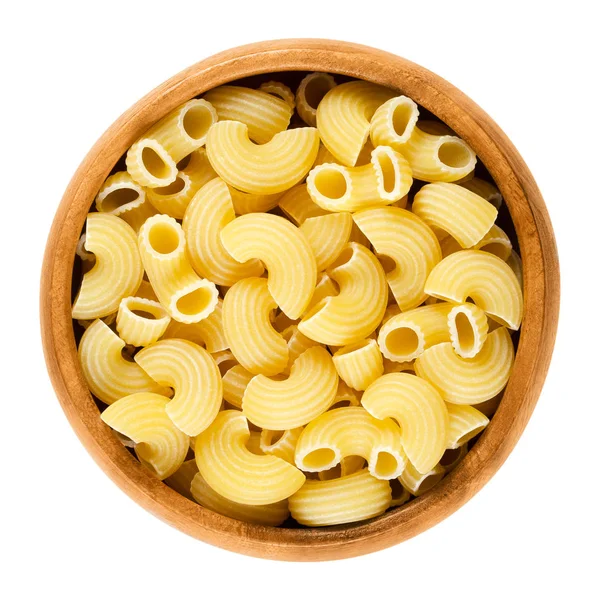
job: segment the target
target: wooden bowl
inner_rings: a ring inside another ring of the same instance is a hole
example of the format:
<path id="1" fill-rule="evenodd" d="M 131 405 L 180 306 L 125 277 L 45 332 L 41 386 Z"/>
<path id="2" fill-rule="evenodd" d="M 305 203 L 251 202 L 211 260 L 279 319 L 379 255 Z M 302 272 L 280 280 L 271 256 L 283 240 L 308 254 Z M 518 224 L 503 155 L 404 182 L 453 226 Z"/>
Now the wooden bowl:
<path id="1" fill-rule="evenodd" d="M 543 385 L 554 344 L 559 308 L 559 268 L 554 236 L 545 204 L 528 168 L 508 138 L 480 107 L 443 79 L 417 65 L 386 52 L 350 43 L 322 40 L 299 39 L 271 41 L 244 46 L 215 55 L 188 68 L 148 94 L 118 119 L 92 148 L 73 177 L 58 208 L 47 243 L 41 279 L 41 329 L 47 367 L 58 398 L 74 430 L 90 454 L 115 483 L 144 508 L 178 529 L 203 541 L 244 554 L 273 559 L 307 561 L 345 558 L 372 552 L 406 540 L 441 521 L 467 502 L 497 471 L 515 445 L 531 415 Z M 151 475 L 128 452 L 99 417 L 99 411 L 87 387 L 78 360 L 71 316 L 72 275 L 76 244 L 88 213 L 99 187 L 130 145 L 152 124 L 179 105 L 213 87 L 249 76 L 286 71 L 322 71 L 358 78 L 398 89 L 445 122 L 472 147 L 499 187 L 514 223 L 524 265 L 525 309 L 514 370 L 498 410 L 486 430 L 461 463 L 432 490 L 409 503 L 370 521 L 344 526 L 321 528 L 275 528 L 246 524 L 217 514 L 184 498 Z"/>

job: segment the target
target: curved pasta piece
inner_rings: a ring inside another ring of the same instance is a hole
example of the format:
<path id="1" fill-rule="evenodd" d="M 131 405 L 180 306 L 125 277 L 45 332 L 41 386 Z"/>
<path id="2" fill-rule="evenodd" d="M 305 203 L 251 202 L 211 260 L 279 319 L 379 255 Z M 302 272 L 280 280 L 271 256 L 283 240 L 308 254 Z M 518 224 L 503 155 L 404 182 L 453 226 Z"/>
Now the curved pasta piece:
<path id="1" fill-rule="evenodd" d="M 382 326 L 390 319 L 395 316 L 399 315 L 402 311 L 400 309 L 397 304 L 388 304 L 382 320 Z M 393 301 L 395 301 L 391 292 L 389 295 Z"/>
<path id="2" fill-rule="evenodd" d="M 516 276 L 509 266 L 501 259 L 487 252 L 476 250 L 463 250 L 445 257 L 430 273 L 425 286 L 426 293 L 437 298 L 457 303 L 464 303 L 469 296 L 476 305 L 485 311 L 488 316 L 513 330 L 517 330 L 521 323 L 523 311 L 523 295 Z"/>
<path id="3" fill-rule="evenodd" d="M 467 405 L 459 405 L 447 404 L 449 419 L 448 435 L 446 445 L 447 449 L 456 449 L 464 445 L 482 431 L 489 424 L 489 419 L 482 413 L 474 407 Z"/>
<path id="4" fill-rule="evenodd" d="M 317 112 L 317 124 L 322 142 L 335 157 L 344 165 L 351 167 L 355 165 L 368 137 L 370 128 L 370 121 L 377 109 L 385 102 L 396 95 L 394 91 L 375 84 L 363 81 L 353 81 L 336 86 L 328 91 L 318 105 Z"/>
<path id="5" fill-rule="evenodd" d="M 235 214 L 240 215 L 257 212 L 268 212 L 277 206 L 283 193 L 269 194 L 252 194 L 241 191 L 229 186 L 229 190 L 233 204 Z"/>
<path id="6" fill-rule="evenodd" d="M 295 95 L 289 87 L 281 82 L 275 81 L 269 81 L 261 84 L 258 89 L 264 92 L 277 97 L 283 100 L 291 107 L 292 111 L 294 110 L 296 106 Z"/>
<path id="7" fill-rule="evenodd" d="M 339 464 L 325 471 L 320 471 L 317 475 L 319 480 L 323 481 L 335 479 L 353 474 L 365 468 L 366 464 L 365 459 L 359 456 L 350 456 L 341 460 Z"/>
<path id="8" fill-rule="evenodd" d="M 238 282 L 228 290 L 223 303 L 223 327 L 232 352 L 240 364 L 253 374 L 260 374 L 271 376 L 282 372 L 288 364 L 289 353 L 286 341 L 273 327 L 269 319 L 270 312 L 278 306 L 268 291 L 267 280 L 263 278 L 247 278 Z"/>
<path id="9" fill-rule="evenodd" d="M 157 215 L 147 220 L 140 230 L 138 237 L 139 250 L 146 273 L 160 302 L 174 320 L 184 323 L 196 323 L 208 317 L 214 310 L 218 301 L 218 291 L 213 283 L 198 276 L 193 269 L 186 254 L 186 242 L 182 227 L 176 220 L 166 215 Z"/>
<path id="10" fill-rule="evenodd" d="M 179 339 L 161 340 L 139 352 L 133 357 L 137 364 L 161 386 L 174 388 L 173 398 L 166 408 L 166 412 L 177 427 L 189 436 L 196 436 L 206 429 L 214 420 L 221 406 L 223 396 L 221 376 L 215 360 L 206 350 L 191 342 Z"/>
<path id="11" fill-rule="evenodd" d="M 220 412 L 211 426 L 196 438 L 195 456 L 199 471 L 210 486 L 221 495 L 235 502 L 259 506 L 281 501 L 295 493 L 302 485 L 306 478 L 298 469 L 280 458 L 268 455 L 259 456 L 252 453 L 244 446 L 250 435 L 246 418 L 238 411 L 229 410 Z"/>
<path id="12" fill-rule="evenodd" d="M 113 429 L 133 440 L 136 444 L 135 451 L 142 464 L 151 471 L 160 479 L 164 479 L 175 473 L 183 463 L 188 450 L 188 436 L 181 432 L 172 422 L 166 413 L 166 409 L 169 399 L 161 395 L 147 392 L 141 392 L 129 395 L 118 400 L 101 413 L 101 419 Z"/>
<path id="13" fill-rule="evenodd" d="M 125 297 L 133 295 L 140 285 L 143 275 L 142 261 L 136 246 L 135 232 L 125 221 L 113 215 L 102 213 L 90 213 L 87 218 L 86 235 L 86 250 L 93 253 L 96 259 L 94 266 L 83 275 L 81 286 L 73 304 L 72 315 L 73 319 L 93 319 L 106 316 L 117 311 L 121 300 Z"/>
<path id="14" fill-rule="evenodd" d="M 235 365 L 228 370 L 222 377 L 223 385 L 223 399 L 236 408 L 241 409 L 244 393 L 247 387 L 254 375 L 240 365 Z"/>
<path id="15" fill-rule="evenodd" d="M 497 209 L 499 209 L 503 200 L 498 188 L 494 184 L 476 177 L 474 177 L 467 181 L 461 181 L 459 185 L 460 185 L 484 198 L 489 202 Z"/>
<path id="16" fill-rule="evenodd" d="M 407 210 L 393 207 L 384 207 L 354 213 L 353 218 L 358 227 L 367 237 L 378 254 L 388 256 L 396 266 L 386 273 L 386 278 L 396 302 L 402 311 L 418 307 L 427 297 L 425 283 L 432 270 L 441 260 L 441 252 L 439 243 L 430 228 L 420 219 Z"/>
<path id="17" fill-rule="evenodd" d="M 241 216 L 231 222 L 221 230 L 221 242 L 232 257 L 241 262 L 253 259 L 261 259 L 268 271 L 268 288 L 271 295 L 283 312 L 292 319 L 299 318 L 307 307 L 315 288 L 317 274 L 316 261 L 309 243 L 296 227 L 285 219 L 276 215 L 255 213 Z"/>
<path id="18" fill-rule="evenodd" d="M 448 326 L 448 317 L 453 305 L 449 303 L 443 302 L 417 308 L 404 312 L 390 318 L 381 326 L 378 336 L 378 343 L 382 353 L 386 358 L 398 362 L 410 362 L 419 356 L 428 348 L 436 344 L 450 341 L 450 334 Z"/>
<path id="19" fill-rule="evenodd" d="M 331 214 L 309 218 L 300 226 L 300 230 L 305 236 L 312 250 L 315 257 L 318 271 L 324 270 L 336 260 L 343 248 L 349 241 L 353 225 L 353 221 L 351 215 L 347 213 L 333 213 Z"/>
<path id="20" fill-rule="evenodd" d="M 467 303 L 452 307 L 454 308 L 448 313 L 448 326 L 451 342 L 455 352 L 462 358 L 471 358 L 475 357 L 482 347 L 485 342 L 488 332 L 488 320 L 484 311 L 472 303 Z"/>
<path id="21" fill-rule="evenodd" d="M 290 497 L 289 504 L 291 515 L 300 524 L 310 526 L 327 526 L 354 522 L 375 517 L 382 514 L 390 507 L 392 496 L 389 482 L 374 478 L 367 469 L 340 478 L 323 481 L 317 480 L 307 480 L 300 490 Z"/>
<path id="22" fill-rule="evenodd" d="M 333 354 L 333 362 L 340 378 L 351 387 L 358 390 L 365 390 L 372 383 L 383 374 L 383 363 L 382 356 L 376 341 L 372 339 L 367 339 L 351 345 L 345 346 Z"/>
<path id="23" fill-rule="evenodd" d="M 188 256 L 193 269 L 202 276 L 219 285 L 231 286 L 241 279 L 249 277 L 259 277 L 265 269 L 259 260 L 251 259 L 246 262 L 239 262 L 232 257 L 222 244 L 220 235 L 222 230 L 235 219 L 232 198 L 227 184 L 218 177 L 210 181 L 199 190 L 190 202 L 183 219 L 182 227 L 186 237 Z"/>
<path id="24" fill-rule="evenodd" d="M 286 341 L 288 346 L 288 351 L 289 357 L 288 364 L 283 372 L 285 374 L 289 374 L 292 366 L 298 357 L 310 348 L 321 345 L 319 343 L 307 337 L 298 330 L 297 325 L 294 324 L 289 326 L 280 333 Z"/>
<path id="25" fill-rule="evenodd" d="M 161 304 L 155 301 L 137 297 L 128 297 L 121 300 L 116 320 L 116 325 L 119 335 L 123 341 L 134 346 L 146 346 L 158 340 L 164 333 L 170 321 L 170 317 Z"/>
<path id="26" fill-rule="evenodd" d="M 340 290 L 338 284 L 326 273 L 322 273 L 318 275 L 316 286 L 307 309 L 308 312 L 321 301 L 330 296 L 337 296 Z"/>
<path id="27" fill-rule="evenodd" d="M 438 390 L 445 401 L 454 404 L 479 404 L 494 397 L 504 388 L 508 381 L 514 360 L 514 351 L 513 344 L 507 329 L 502 327 L 489 333 L 481 351 L 473 358 L 461 358 L 454 351 L 451 343 L 439 344 L 425 351 L 415 362 L 415 369 L 418 376 L 428 381 Z"/>
<path id="28" fill-rule="evenodd" d="M 336 394 L 338 385 L 338 377 L 330 355 L 323 347 L 315 346 L 307 350 L 297 358 L 291 368 L 289 377 L 281 381 L 271 379 L 259 374 L 251 380 L 246 388 L 243 398 L 242 407 L 244 415 L 254 424 L 264 429 L 279 430 L 293 429 L 304 425 L 326 411 L 331 404 Z"/>
<path id="29" fill-rule="evenodd" d="M 360 401 L 362 396 L 362 392 L 350 387 L 340 378 L 337 391 L 329 410 L 351 406 L 360 406 Z"/>
<path id="30" fill-rule="evenodd" d="M 279 207 L 290 220 L 299 227 L 309 218 L 322 216 L 330 213 L 314 203 L 307 189 L 307 184 L 302 184 L 294 187 L 287 191 L 279 200 Z"/>
<path id="31" fill-rule="evenodd" d="M 299 437 L 303 430 L 303 427 L 296 428 L 284 431 L 276 431 L 264 429 L 260 434 L 260 449 L 263 454 L 268 455 L 273 455 L 278 457 L 295 466 L 295 450 Z"/>
<path id="32" fill-rule="evenodd" d="M 410 166 L 403 156 L 388 146 L 379 146 L 372 151 L 370 162 L 362 166 L 348 167 L 332 163 L 323 164 L 313 168 L 307 177 L 307 189 L 313 201 L 325 210 L 339 212 L 352 212 L 390 204 L 399 200 L 407 194 L 413 182 Z"/>
<path id="33" fill-rule="evenodd" d="M 411 99 L 405 96 L 398 96 L 387 101 L 378 108 L 371 119 L 370 126 L 370 137 L 372 142 L 375 147 L 382 145 L 389 146 L 402 153 L 403 146 L 410 138 L 418 121 L 419 111 L 417 104 Z"/>
<path id="34" fill-rule="evenodd" d="M 164 483 L 176 492 L 194 502 L 194 498 L 191 492 L 191 487 L 194 476 L 198 473 L 197 466 L 194 459 L 192 459 L 183 462 L 183 463 L 177 471 L 164 480 Z"/>
<path id="35" fill-rule="evenodd" d="M 215 124 L 210 129 L 207 140 L 207 151 L 209 159 L 214 169 L 228 184 L 244 192 L 260 194 L 272 194 L 282 192 L 292 187 L 304 178 L 314 162 L 318 151 L 319 137 L 316 128 L 298 128 L 277 133 L 270 141 L 261 145 L 256 145 L 249 139 L 247 125 L 236 121 L 224 121 Z"/>
<path id="36" fill-rule="evenodd" d="M 442 398 L 432 385 L 418 377 L 405 373 L 392 373 L 383 376 L 366 389 L 361 400 L 363 407 L 377 419 L 392 418 L 400 424 L 402 445 L 408 458 L 418 471 L 426 473 L 437 464 L 445 451 L 449 425 L 448 411 Z"/>
<path id="37" fill-rule="evenodd" d="M 419 497 L 439 483 L 444 476 L 446 472 L 443 466 L 439 464 L 435 465 L 431 470 L 424 474 L 420 473 L 409 461 L 403 473 L 398 479 L 404 488 L 410 492 L 414 496 Z"/>
<path id="38" fill-rule="evenodd" d="M 243 123 L 247 126 L 250 139 L 259 144 L 264 144 L 270 141 L 274 135 L 287 129 L 293 112 L 293 107 L 287 102 L 267 92 L 239 86 L 224 85 L 205 92 L 204 98 L 212 104 L 218 113 L 219 121 L 235 121 Z"/>
<path id="39" fill-rule="evenodd" d="M 312 169 L 320 165 L 327 163 L 338 163 L 337 159 L 329 151 L 323 144 L 321 144 L 314 163 L 313 164 Z"/>
<path id="40" fill-rule="evenodd" d="M 86 238 L 86 234 L 82 234 L 77 244 L 76 249 L 76 255 L 81 259 L 82 272 L 85 273 L 91 269 L 95 263 L 95 257 L 93 253 L 89 252 L 85 248 Z"/>
<path id="41" fill-rule="evenodd" d="M 297 111 L 301 119 L 307 124 L 314 127 L 317 123 L 317 109 L 322 99 L 330 90 L 336 86 L 334 78 L 329 73 L 315 72 L 307 75 L 301 80 L 296 93 L 296 97 Z"/>
<path id="42" fill-rule="evenodd" d="M 512 251 L 512 244 L 509 237 L 501 228 L 494 224 L 481 240 L 477 244 L 473 245 L 471 249 L 484 251 L 495 255 L 503 260 L 508 261 Z M 442 252 L 444 258 L 449 255 L 464 249 L 461 246 L 452 236 L 448 235 L 440 241 L 440 245 Z"/>
<path id="43" fill-rule="evenodd" d="M 414 361 L 398 362 L 392 361 L 384 357 L 383 360 L 384 374 L 406 372 L 410 373 L 415 374 L 414 369 Z"/>
<path id="44" fill-rule="evenodd" d="M 426 224 L 433 228 L 437 228 L 448 233 L 464 248 L 468 248 L 478 243 L 490 229 L 496 219 L 498 212 L 495 207 L 478 195 L 456 184 L 440 182 L 425 185 L 416 193 L 412 206 L 412 212 L 422 219 Z"/>
<path id="45" fill-rule="evenodd" d="M 162 144 L 154 139 L 144 139 L 139 140 L 132 145 L 127 152 L 126 161 L 127 172 L 136 183 L 147 188 L 156 187 L 164 187 L 171 184 L 175 181 L 178 172 L 176 162 L 168 153 Z"/>
<path id="46" fill-rule="evenodd" d="M 327 345 L 341 346 L 354 343 L 369 336 L 379 325 L 387 306 L 387 289 L 384 270 L 376 258 L 365 246 L 352 242 L 347 244 L 335 263 L 330 267 L 328 274 L 340 287 L 339 295 L 326 297 L 306 312 L 298 325 L 298 329 L 309 338 Z"/>
<path id="47" fill-rule="evenodd" d="M 143 279 L 138 289 L 135 294 L 135 297 L 140 298 L 156 301 L 158 302 L 158 299 L 149 281 Z"/>
<path id="48" fill-rule="evenodd" d="M 369 473 L 379 479 L 390 479 L 400 476 L 406 462 L 406 455 L 403 448 L 400 428 L 390 419 L 380 420 L 373 417 L 363 407 L 346 407 L 331 410 L 319 416 L 307 425 L 301 435 L 296 447 L 296 465 L 305 472 L 319 472 L 333 467 L 344 458 L 353 455 L 362 457 L 367 460 Z"/>

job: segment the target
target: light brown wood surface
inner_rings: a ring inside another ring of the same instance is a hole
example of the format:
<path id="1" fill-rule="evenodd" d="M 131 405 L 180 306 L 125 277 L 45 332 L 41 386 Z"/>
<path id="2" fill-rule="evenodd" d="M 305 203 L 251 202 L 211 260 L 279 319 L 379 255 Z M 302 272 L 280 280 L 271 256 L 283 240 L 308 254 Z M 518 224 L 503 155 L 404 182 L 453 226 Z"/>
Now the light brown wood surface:
<path id="1" fill-rule="evenodd" d="M 554 345 L 559 309 L 559 267 L 554 235 L 543 199 L 529 170 L 507 137 L 483 110 L 448 82 L 414 63 L 385 52 L 355 44 L 325 40 L 300 39 L 263 42 L 232 49 L 195 64 L 149 93 L 116 121 L 88 153 L 69 185 L 58 208 L 48 240 L 41 278 L 41 331 L 47 366 L 55 391 L 69 420 L 84 446 L 110 478 L 144 508 L 178 529 L 201 540 L 234 551 L 266 558 L 303 561 L 337 559 L 372 552 L 401 542 L 440 522 L 467 502 L 500 467 L 517 442 L 532 413 L 544 381 Z M 314 70 L 360 78 L 397 89 L 442 119 L 471 145 L 498 185 L 514 221 L 524 265 L 525 312 L 514 370 L 499 408 L 485 432 L 458 467 L 427 494 L 378 518 L 353 525 L 314 529 L 283 529 L 251 525 L 220 516 L 184 498 L 150 475 L 126 450 L 99 417 L 99 411 L 88 390 L 78 362 L 70 311 L 72 274 L 76 245 L 87 213 L 102 182 L 130 145 L 153 123 L 184 102 L 208 89 L 243 77 L 272 72 Z"/>

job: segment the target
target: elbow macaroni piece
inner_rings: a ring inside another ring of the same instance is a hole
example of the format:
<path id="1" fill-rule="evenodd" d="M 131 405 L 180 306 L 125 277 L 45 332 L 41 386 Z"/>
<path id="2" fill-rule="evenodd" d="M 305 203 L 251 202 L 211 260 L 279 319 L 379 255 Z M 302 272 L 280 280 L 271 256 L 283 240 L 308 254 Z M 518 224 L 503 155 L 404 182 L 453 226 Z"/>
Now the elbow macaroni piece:
<path id="1" fill-rule="evenodd" d="M 417 307 L 427 298 L 425 283 L 432 270 L 441 261 L 441 252 L 439 243 L 430 228 L 419 218 L 407 210 L 393 207 L 385 207 L 358 212 L 353 215 L 354 221 L 372 244 L 377 253 L 389 257 L 396 266 L 386 274 L 387 281 L 398 306 L 404 311 Z"/>
<path id="2" fill-rule="evenodd" d="M 503 260 L 508 261 L 512 251 L 512 244 L 509 237 L 501 228 L 494 224 L 490 229 L 478 243 L 473 245 L 471 249 L 484 251 L 495 255 Z M 461 246 L 452 236 L 448 235 L 440 241 L 440 246 L 442 250 L 442 255 L 444 258 L 449 255 L 464 249 Z"/>
<path id="3" fill-rule="evenodd" d="M 330 410 L 337 408 L 352 406 L 360 406 L 360 401 L 362 396 L 362 392 L 350 387 L 340 378 L 337 391 L 333 401 L 329 409 Z"/>
<path id="4" fill-rule="evenodd" d="M 303 427 L 296 428 L 284 431 L 275 431 L 263 429 L 260 435 L 260 443 L 259 447 L 261 452 L 266 455 L 273 455 L 278 457 L 295 466 L 295 450 L 299 437 L 303 430 Z"/>
<path id="5" fill-rule="evenodd" d="M 489 202 L 497 209 L 499 210 L 503 200 L 498 188 L 494 184 L 476 177 L 474 177 L 467 181 L 461 181 L 460 185 L 484 198 Z"/>
<path id="6" fill-rule="evenodd" d="M 197 437 L 195 451 L 196 460 L 199 471 L 210 487 L 226 498 L 235 502 L 258 506 L 270 504 L 286 499 L 298 490 L 303 484 L 306 478 L 302 472 L 282 459 L 275 456 L 266 455 L 261 456 L 251 453 L 245 445 L 250 435 L 246 418 L 238 411 L 229 410 L 220 412 L 211 426 Z M 269 482 L 268 486 L 263 485 L 265 481 Z"/>
<path id="7" fill-rule="evenodd" d="M 450 340 L 457 355 L 463 358 L 472 358 L 476 356 L 485 342 L 488 332 L 488 319 L 484 311 L 472 303 L 466 303 L 460 305 L 454 306 L 448 314 L 448 327 L 450 336 Z"/>
<path id="8" fill-rule="evenodd" d="M 392 373 L 383 376 L 373 383 L 364 393 L 361 401 L 364 408 L 376 419 L 393 419 L 400 424 L 402 446 L 408 458 L 418 471 L 426 473 L 438 463 L 446 448 L 449 424 L 448 410 L 441 396 L 432 385 L 416 376 L 405 373 Z"/>
<path id="9" fill-rule="evenodd" d="M 330 213 L 314 203 L 307 189 L 307 184 L 302 184 L 294 187 L 289 190 L 280 198 L 279 207 L 290 220 L 299 227 L 309 218 L 327 215 Z"/>
<path id="10" fill-rule="evenodd" d="M 143 277 L 142 261 L 136 246 L 136 238 L 133 229 L 123 220 L 113 215 L 102 213 L 90 213 L 87 218 L 86 241 L 86 250 L 94 254 L 96 260 L 94 265 L 84 276 L 73 306 L 72 315 L 73 319 L 93 319 L 109 315 L 117 311 L 122 298 L 133 295 L 140 285 Z"/>
<path id="11" fill-rule="evenodd" d="M 422 474 L 409 462 L 406 467 L 403 473 L 398 479 L 404 488 L 414 496 L 419 497 L 434 487 L 444 476 L 446 471 L 442 465 L 438 464 L 434 466 L 431 470 L 426 473 Z"/>
<path id="12" fill-rule="evenodd" d="M 241 409 L 244 393 L 247 387 L 254 375 L 240 365 L 234 365 L 222 376 L 223 386 L 223 396 L 224 400 L 236 408 Z"/>
<path id="13" fill-rule="evenodd" d="M 155 342 L 163 335 L 170 321 L 170 317 L 161 304 L 155 301 L 137 297 L 128 297 L 121 300 L 116 320 L 116 325 L 119 335 L 123 341 L 134 346 L 146 346 Z"/>
<path id="14" fill-rule="evenodd" d="M 264 263 L 268 271 L 268 289 L 275 302 L 287 316 L 293 319 L 299 318 L 308 306 L 316 285 L 317 270 L 315 257 L 307 240 L 295 226 L 282 217 L 269 214 L 248 214 L 237 218 L 223 228 L 220 235 L 222 244 L 232 257 L 241 262 L 253 259 L 259 259 Z"/>
<path id="15" fill-rule="evenodd" d="M 263 92 L 273 95 L 281 99 L 287 103 L 293 111 L 296 106 L 295 96 L 291 89 L 286 85 L 277 81 L 269 81 L 261 84 L 258 89 Z"/>
<path id="16" fill-rule="evenodd" d="M 346 346 L 337 351 L 333 356 L 333 362 L 340 378 L 348 385 L 357 390 L 365 390 L 372 383 L 382 375 L 384 370 L 382 356 L 376 341 L 372 339 L 367 339 L 352 345 Z"/>
<path id="17" fill-rule="evenodd" d="M 77 244 L 76 249 L 76 256 L 80 257 L 82 269 L 82 273 L 86 273 L 92 268 L 95 263 L 95 257 L 93 253 L 88 252 L 85 248 L 86 238 L 86 234 L 82 234 Z"/>
<path id="18" fill-rule="evenodd" d="M 446 444 L 447 449 L 457 449 L 464 445 L 482 431 L 489 424 L 489 419 L 482 413 L 474 407 L 467 405 L 459 405 L 447 404 L 449 419 L 448 437 Z"/>
<path id="19" fill-rule="evenodd" d="M 241 191 L 229 186 L 229 190 L 233 204 L 235 214 L 240 215 L 257 212 L 268 212 L 277 206 L 282 195 L 281 193 L 271 194 L 252 194 Z"/>
<path id="20" fill-rule="evenodd" d="M 281 334 L 286 341 L 288 346 L 288 353 L 289 355 L 288 364 L 283 372 L 285 374 L 289 374 L 292 366 L 298 357 L 311 347 L 320 346 L 320 344 L 302 334 L 298 329 L 296 324 L 292 324 L 282 331 Z"/>
<path id="21" fill-rule="evenodd" d="M 343 248 L 349 241 L 353 225 L 353 221 L 351 215 L 347 213 L 333 213 L 331 214 L 306 219 L 299 229 L 305 236 L 312 250 L 316 260 L 317 267 L 317 271 L 321 271 L 327 268 L 337 259 Z"/>
<path id="22" fill-rule="evenodd" d="M 259 260 L 253 259 L 246 262 L 239 262 L 228 253 L 221 241 L 220 232 L 235 219 L 235 215 L 231 195 L 228 187 L 222 179 L 215 178 L 200 189 L 191 201 L 185 213 L 182 225 L 187 244 L 188 257 L 192 266 L 197 273 L 218 285 L 231 286 L 241 279 L 249 277 L 259 277 L 265 269 Z"/>
<path id="23" fill-rule="evenodd" d="M 155 474 L 161 480 L 171 476 L 180 468 L 184 461 L 189 447 L 188 436 L 181 432 L 172 422 L 166 413 L 166 409 L 169 399 L 158 394 L 143 392 L 129 395 L 118 400 L 102 412 L 101 419 L 113 429 L 133 440 L 136 444 L 135 451 L 141 463 Z"/>
<path id="24" fill-rule="evenodd" d="M 417 122 L 419 114 L 419 110 L 417 104 L 412 100 L 405 96 L 398 96 L 387 101 L 377 109 L 372 118 L 370 125 L 370 135 L 371 141 L 375 147 L 383 145 L 389 146 L 400 152 L 411 137 Z"/>
<path id="25" fill-rule="evenodd" d="M 315 160 L 319 145 L 319 138 L 316 128 L 300 128 L 279 132 L 268 142 L 261 145 L 254 144 L 248 136 L 248 129 L 245 124 L 235 121 L 218 122 L 210 129 L 207 140 L 207 153 L 212 166 L 219 175 L 230 185 L 244 192 L 259 194 L 275 194 L 289 189 L 305 177 Z"/>
<path id="26" fill-rule="evenodd" d="M 176 220 L 166 215 L 157 215 L 147 220 L 140 230 L 138 237 L 138 245 L 144 267 L 154 290 L 160 302 L 174 320 L 184 323 L 196 323 L 209 316 L 214 310 L 218 301 L 218 291 L 213 283 L 198 276 L 193 269 L 187 257 L 185 236 L 181 226 Z"/>
<path id="27" fill-rule="evenodd" d="M 324 96 L 332 89 L 336 86 L 335 80 L 330 74 L 318 72 L 307 74 L 301 81 L 296 92 L 296 97 L 297 111 L 300 117 L 307 125 L 315 127 L 317 124 L 317 109 Z"/>

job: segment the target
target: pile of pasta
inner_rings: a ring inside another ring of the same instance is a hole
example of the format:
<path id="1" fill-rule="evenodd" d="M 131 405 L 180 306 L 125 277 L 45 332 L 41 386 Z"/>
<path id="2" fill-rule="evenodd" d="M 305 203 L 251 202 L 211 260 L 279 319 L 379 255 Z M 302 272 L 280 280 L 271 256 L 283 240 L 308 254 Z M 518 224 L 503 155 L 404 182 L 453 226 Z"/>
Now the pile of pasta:
<path id="1" fill-rule="evenodd" d="M 126 170 L 111 174 L 101 187 L 77 249 L 84 273 L 71 315 L 85 329 L 79 344 L 80 366 L 94 396 L 107 406 L 100 416 L 147 469 L 177 491 L 213 511 L 250 523 L 277 526 L 291 517 L 300 525 L 334 525 L 372 518 L 429 490 L 466 455 L 469 442 L 487 426 L 510 376 L 515 354 L 510 333 L 519 329 L 523 308 L 521 262 L 507 234 L 495 223 L 502 199 L 495 185 L 473 176 L 477 158 L 471 148 L 443 124 L 420 118 L 417 103 L 397 92 L 365 81 L 336 82 L 330 74 L 312 73 L 303 78 L 296 92 L 274 80 L 254 89 L 232 85 L 218 87 L 180 106 L 148 130 L 126 153 Z"/>

